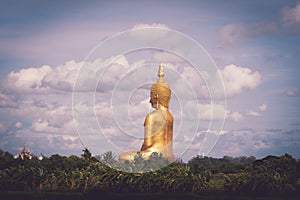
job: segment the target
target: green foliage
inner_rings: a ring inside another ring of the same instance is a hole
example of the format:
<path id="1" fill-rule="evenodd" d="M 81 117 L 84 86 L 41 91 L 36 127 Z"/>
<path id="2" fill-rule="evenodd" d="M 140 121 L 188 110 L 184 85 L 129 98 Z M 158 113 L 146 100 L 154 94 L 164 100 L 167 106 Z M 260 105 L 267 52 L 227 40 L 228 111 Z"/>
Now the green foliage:
<path id="1" fill-rule="evenodd" d="M 297 161 L 290 155 L 286 154 L 280 157 L 270 156 L 256 161 L 252 164 L 247 167 L 244 172 L 237 174 L 227 186 L 227 189 L 231 191 L 240 193 L 245 194 L 253 193 L 258 194 L 267 194 L 271 195 L 275 194 L 292 193 L 296 191 L 296 185 L 298 178 L 296 172 L 297 165 Z"/>
<path id="2" fill-rule="evenodd" d="M 200 173 L 209 170 L 213 172 L 211 173 L 226 173 L 224 174 L 233 173 L 237 173 L 244 169 L 245 166 L 252 163 L 256 160 L 254 156 L 248 157 L 244 157 L 233 158 L 228 156 L 224 156 L 224 157 L 219 159 L 215 158 L 207 157 L 202 158 L 199 156 L 195 156 L 197 157 L 192 158 L 188 163 L 191 167 L 195 173 Z"/>
<path id="3" fill-rule="evenodd" d="M 137 155 L 132 163 L 126 162 L 122 164 L 117 161 L 115 155 L 111 152 L 107 152 L 101 155 L 93 157 L 89 150 L 85 148 L 81 157 L 73 155 L 68 157 L 56 154 L 42 160 L 38 160 L 35 156 L 32 160 L 26 159 L 14 159 L 10 153 L 0 150 L 0 191 L 24 191 L 87 192 L 91 193 L 104 192 L 110 193 L 133 192 L 191 192 L 195 193 L 210 192 L 227 192 L 241 194 L 284 194 L 299 193 L 300 184 L 299 173 L 300 163 L 291 156 L 287 154 L 280 157 L 270 156 L 257 161 L 254 157 L 244 157 L 234 158 L 226 156 L 218 159 L 206 157 L 202 158 L 198 156 L 192 159 L 187 163 L 173 163 L 171 164 L 158 153 L 153 153 L 148 160 L 144 160 L 141 155 Z"/>

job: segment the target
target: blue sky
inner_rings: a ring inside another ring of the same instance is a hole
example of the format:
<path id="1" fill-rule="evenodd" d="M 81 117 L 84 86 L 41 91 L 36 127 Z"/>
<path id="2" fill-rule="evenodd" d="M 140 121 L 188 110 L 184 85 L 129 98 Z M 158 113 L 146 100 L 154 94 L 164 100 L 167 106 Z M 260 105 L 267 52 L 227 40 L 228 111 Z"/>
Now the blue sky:
<path id="1" fill-rule="evenodd" d="M 250 155 L 261 157 L 271 154 L 276 155 L 288 153 L 300 159 L 300 136 L 299 107 L 300 97 L 299 62 L 300 45 L 300 1 L 288 0 L 264 1 L 207 1 L 54 1 L 1 1 L 0 16 L 0 148 L 16 154 L 25 142 L 35 154 L 50 155 L 54 153 L 67 154 L 80 154 L 82 147 L 73 123 L 71 104 L 72 104 L 72 86 L 82 62 L 93 48 L 107 38 L 117 33 L 138 27 L 157 26 L 173 29 L 189 36 L 202 45 L 210 55 L 226 80 L 225 89 L 227 93 L 227 107 L 223 108 L 228 113 L 225 122 L 224 131 L 214 148 L 208 155 L 218 157 L 225 155 L 233 156 Z M 193 147 L 189 154 L 188 159 L 201 151 L 201 145 L 197 145 L 205 132 L 205 127 L 197 132 Z M 99 92 L 99 110 L 105 110 L 111 106 L 102 103 L 107 99 Z M 207 123 L 205 113 L 209 107 L 200 104 L 200 119 Z M 144 113 L 136 113 L 135 119 L 142 124 L 144 118 L 149 110 L 148 106 Z M 106 131 L 113 133 L 115 124 L 105 123 Z M 137 103 L 142 111 L 142 106 L 147 106 L 147 96 Z M 135 141 L 134 145 L 139 150 L 141 141 Z M 129 66 L 125 58 L 120 63 Z M 176 143 L 173 148 L 183 148 Z M 191 140 L 185 136 L 187 144 Z"/>

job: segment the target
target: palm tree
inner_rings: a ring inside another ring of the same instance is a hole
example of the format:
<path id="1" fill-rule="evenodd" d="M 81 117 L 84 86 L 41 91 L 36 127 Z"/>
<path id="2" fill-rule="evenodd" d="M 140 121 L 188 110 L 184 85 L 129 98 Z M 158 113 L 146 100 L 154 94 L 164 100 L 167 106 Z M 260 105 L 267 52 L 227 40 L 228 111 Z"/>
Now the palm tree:
<path id="1" fill-rule="evenodd" d="M 81 151 L 83 151 L 83 155 L 82 153 L 81 155 L 85 161 L 89 162 L 91 160 L 92 156 L 92 154 L 88 148 L 86 148 Z"/>
<path id="2" fill-rule="evenodd" d="M 110 167 L 115 167 L 117 163 L 116 158 L 116 156 L 111 152 L 113 151 L 109 151 L 107 152 L 106 152 L 102 155 L 100 157 L 100 161 L 104 164 Z"/>

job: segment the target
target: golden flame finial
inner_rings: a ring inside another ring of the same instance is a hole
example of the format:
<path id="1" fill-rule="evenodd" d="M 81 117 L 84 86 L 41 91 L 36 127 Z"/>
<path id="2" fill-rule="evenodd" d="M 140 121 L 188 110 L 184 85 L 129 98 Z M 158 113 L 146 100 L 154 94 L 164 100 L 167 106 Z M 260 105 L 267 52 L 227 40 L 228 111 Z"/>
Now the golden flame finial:
<path id="1" fill-rule="evenodd" d="M 164 76 L 164 72 L 162 64 L 162 62 L 160 62 L 158 73 L 158 77 L 161 78 L 165 77 Z"/>

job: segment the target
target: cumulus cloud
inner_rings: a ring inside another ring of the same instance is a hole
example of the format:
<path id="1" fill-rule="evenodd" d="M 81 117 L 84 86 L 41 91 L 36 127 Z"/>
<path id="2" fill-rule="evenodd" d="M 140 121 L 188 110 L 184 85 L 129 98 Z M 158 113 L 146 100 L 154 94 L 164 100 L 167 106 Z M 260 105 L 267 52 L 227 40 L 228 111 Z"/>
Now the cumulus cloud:
<path id="1" fill-rule="evenodd" d="M 46 133 L 34 132 L 34 135 L 31 129 L 20 129 L 13 134 L 15 135 L 10 135 L 3 139 L 9 142 L 3 146 L 7 149 L 13 148 L 12 149 L 19 151 L 26 142 L 27 147 L 36 155 L 38 155 L 41 153 L 45 155 L 49 155 L 57 153 L 65 155 L 73 155 L 75 154 L 80 155 L 83 147 L 77 135 L 62 135 L 58 133 L 54 134 L 55 133 Z"/>
<path id="2" fill-rule="evenodd" d="M 35 91 L 42 92 L 48 89 L 47 88 L 43 83 L 43 79 L 47 73 L 49 73 L 52 69 L 49 65 L 45 65 L 38 68 L 33 68 L 33 67 L 25 69 L 22 69 L 18 72 L 14 72 L 14 71 L 8 74 L 7 80 L 7 84 L 10 89 L 14 88 L 18 89 L 22 88 L 23 91 L 31 92 Z"/>
<path id="3" fill-rule="evenodd" d="M 57 127 L 51 126 L 47 120 L 43 120 L 39 119 L 35 121 L 32 125 L 33 131 L 38 132 L 47 132 L 54 133 L 58 132 L 59 128 Z"/>
<path id="4" fill-rule="evenodd" d="M 43 84 L 51 88 L 58 90 L 70 91 L 73 89 L 73 85 L 75 81 L 76 75 L 80 66 L 82 65 L 82 62 L 69 61 L 64 64 L 65 65 L 60 65 L 56 67 L 55 67 L 44 76 L 43 80 Z"/>
<path id="5" fill-rule="evenodd" d="M 267 135 L 268 134 L 263 133 L 259 133 L 259 132 L 255 130 L 254 132 L 246 129 L 242 129 L 238 130 L 232 130 L 223 135 L 219 138 L 219 141 L 213 150 L 211 154 L 213 155 L 217 155 L 220 150 L 222 149 L 223 155 L 233 156 L 236 157 L 242 155 L 255 155 L 256 153 L 259 149 L 259 147 L 267 149 L 270 148 L 270 141 L 266 141 L 264 140 Z"/>
<path id="6" fill-rule="evenodd" d="M 18 94 L 45 94 L 61 92 L 72 92 L 75 82 L 80 80 L 81 88 L 94 91 L 97 85 L 95 85 L 96 80 L 100 79 L 102 85 L 101 86 L 102 91 L 104 91 L 111 88 L 128 69 L 128 60 L 123 56 L 115 56 L 105 60 L 97 59 L 93 61 L 83 61 L 81 62 L 69 61 L 64 64 L 53 67 L 48 65 L 44 65 L 40 67 L 31 67 L 22 69 L 19 71 L 14 71 L 10 72 L 3 83 L 2 87 L 4 87 L 9 90 Z M 0 93 L 1 104 L 8 104 L 8 99 L 14 97 Z M 81 75 L 79 80 L 76 80 L 77 74 L 81 66 L 86 67 L 80 71 Z M 103 69 L 110 64 L 108 70 L 101 76 Z"/>
<path id="7" fill-rule="evenodd" d="M 9 73 L 4 83 L 7 88 L 13 91 L 24 94 L 25 93 L 46 93 L 52 90 L 63 90 L 72 89 L 73 81 L 77 72 L 75 68 L 79 68 L 79 64 L 72 61 L 67 63 L 63 66 L 53 67 L 46 65 L 39 67 L 33 67 L 22 69 L 16 72 L 14 71 Z M 69 80 L 71 76 L 72 80 Z"/>
<path id="8" fill-rule="evenodd" d="M 256 155 L 260 157 L 264 157 L 271 154 L 274 155 L 275 152 L 289 152 L 295 155 L 299 155 L 298 147 L 299 135 L 299 129 L 291 130 L 284 130 L 278 129 L 275 131 L 264 130 L 260 130 L 244 128 L 245 129 L 232 130 L 228 131 L 224 134 L 220 136 L 219 141 L 213 150 L 210 154 L 210 156 L 221 156 L 225 155 L 237 157 L 238 156 L 245 155 L 249 156 Z M 218 153 L 222 151 L 222 154 Z"/>
<path id="9" fill-rule="evenodd" d="M 65 102 L 59 99 L 71 99 L 66 95 L 56 95 L 52 96 L 36 95 L 28 97 L 39 98 L 45 98 L 41 100 L 28 100 L 21 102 L 18 108 L 10 108 L 6 114 L 8 119 L 21 119 L 9 127 L 10 134 L 1 136 L 1 140 L 7 142 L 3 148 L 12 149 L 18 148 L 25 143 L 37 152 L 48 153 L 50 152 L 55 153 L 60 152 L 64 154 L 73 154 L 79 150 L 82 149 L 78 136 L 75 131 L 71 111 L 71 107 L 70 103 L 64 105 L 60 104 Z M 2 109 L 0 111 L 3 115 Z"/>
<path id="10" fill-rule="evenodd" d="M 223 70 L 219 70 L 219 72 L 223 80 L 225 88 L 226 94 L 226 96 L 230 97 L 240 93 L 244 91 L 253 89 L 257 87 L 261 82 L 262 81 L 262 77 L 260 73 L 258 71 L 254 71 L 254 73 L 251 69 L 244 67 L 242 67 L 235 65 L 232 64 L 230 65 L 225 66 Z"/>
<path id="11" fill-rule="evenodd" d="M 251 110 L 247 112 L 247 115 L 255 117 L 258 117 L 262 115 L 263 114 L 261 113 L 266 111 L 268 107 L 267 104 L 263 104 L 259 106 L 254 110 Z"/>
<path id="12" fill-rule="evenodd" d="M 178 92 L 182 93 L 192 88 L 195 95 L 199 98 L 203 98 L 210 99 L 212 90 L 214 93 L 214 98 L 224 98 L 224 92 L 226 95 L 226 97 L 232 97 L 246 91 L 255 89 L 259 86 L 262 81 L 262 75 L 258 71 L 254 71 L 249 68 L 231 64 L 232 65 L 227 65 L 222 69 L 218 69 L 215 74 L 209 74 L 205 71 L 198 71 L 191 67 L 186 66 L 182 67 L 173 66 L 180 74 L 180 76 L 173 85 L 173 89 Z M 215 84 L 220 82 L 222 80 L 224 87 L 220 87 L 220 84 Z M 185 84 L 189 84 L 185 86 Z"/>
<path id="13" fill-rule="evenodd" d="M 65 142 L 64 148 L 60 147 L 64 152 L 78 148 L 79 138 L 76 134 L 72 116 L 71 93 L 77 72 L 83 64 L 87 64 L 90 71 L 84 73 L 80 81 L 87 90 L 77 91 L 73 93 L 78 94 L 78 98 L 74 105 L 75 115 L 77 111 L 83 114 L 84 124 L 81 118 L 75 120 L 84 131 L 80 133 L 84 139 L 83 143 L 94 149 L 99 149 L 99 144 L 104 144 L 103 149 L 113 146 L 110 142 L 119 147 L 124 147 L 133 141 L 130 134 L 135 134 L 134 136 L 140 143 L 143 136 L 143 122 L 147 113 L 151 112 L 149 101 L 149 86 L 157 80 L 157 66 L 150 69 L 144 62 L 140 62 L 144 68 L 136 68 L 135 63 L 130 63 L 124 55 L 117 58 L 112 58 L 105 60 L 99 59 L 95 61 L 86 63 L 71 61 L 59 66 L 53 67 L 47 65 L 36 68 L 28 68 L 13 72 L 8 75 L 5 83 L 10 86 L 10 93 L 23 94 L 18 107 L 9 109 L 9 118 L 18 118 L 18 122 L 14 124 L 15 137 L 26 137 L 30 132 L 32 141 L 42 141 L 35 144 L 47 143 L 49 148 L 58 148 L 57 144 L 63 145 Z M 193 132 L 197 127 L 187 122 L 180 124 L 180 119 L 203 120 L 201 127 L 202 129 L 209 120 L 221 120 L 225 118 L 235 121 L 241 121 L 243 117 L 242 113 L 229 111 L 223 104 L 216 102 L 210 104 L 207 98 L 203 98 L 198 102 L 194 102 L 189 98 L 194 98 L 193 94 L 187 95 L 191 85 L 195 91 L 202 94 L 207 93 L 207 86 L 203 78 L 209 79 L 209 83 L 214 83 L 214 75 L 221 75 L 224 80 L 226 91 L 231 97 L 247 90 L 256 88 L 261 77 L 259 73 L 246 68 L 233 65 L 227 66 L 212 75 L 202 70 L 201 76 L 192 68 L 187 65 L 177 64 L 180 60 L 170 57 L 165 68 L 166 77 L 173 91 L 172 112 L 178 125 L 174 127 L 174 132 Z M 176 142 L 183 140 L 187 142 L 192 135 L 178 136 Z M 120 102 L 111 102 L 112 95 L 116 95 L 125 100 Z M 113 60 L 115 60 L 103 74 L 101 66 L 108 64 Z M 98 85 L 92 85 L 90 80 L 100 77 Z M 103 138 L 95 141 L 95 135 L 102 133 L 106 134 Z M 156 52 L 152 58 L 162 58 L 167 54 L 160 54 Z M 116 118 L 120 116 L 122 123 Z M 181 102 L 175 102 L 176 97 Z M 86 95 L 91 98 L 85 99 Z M 237 80 L 236 75 L 241 78 Z M 184 147 L 190 144 L 186 143 Z M 137 72 L 142 69 L 141 73 Z"/>
<path id="14" fill-rule="evenodd" d="M 232 112 L 231 114 L 230 112 L 230 117 L 232 120 L 237 122 L 242 120 L 243 119 L 243 115 L 241 113 L 237 112 Z"/>

